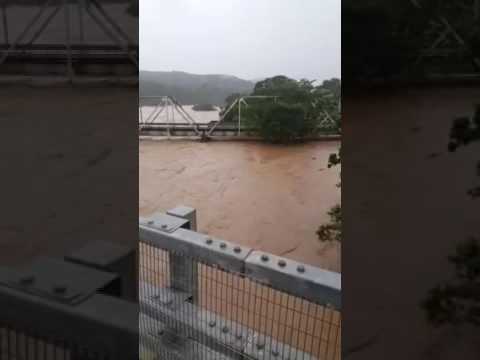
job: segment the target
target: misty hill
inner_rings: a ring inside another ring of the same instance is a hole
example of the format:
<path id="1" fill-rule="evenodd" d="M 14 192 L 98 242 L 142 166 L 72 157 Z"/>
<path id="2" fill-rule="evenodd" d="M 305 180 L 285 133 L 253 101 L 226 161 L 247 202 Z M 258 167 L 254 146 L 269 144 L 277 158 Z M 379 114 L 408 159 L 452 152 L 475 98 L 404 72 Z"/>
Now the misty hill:
<path id="1" fill-rule="evenodd" d="M 174 71 L 170 72 L 150 71 L 140 71 L 139 76 L 140 80 L 139 91 L 141 96 L 148 96 L 169 95 L 175 97 L 181 104 L 207 104 L 224 105 L 226 98 L 233 93 L 250 93 L 255 85 L 253 82 L 227 75 L 200 75 Z"/>

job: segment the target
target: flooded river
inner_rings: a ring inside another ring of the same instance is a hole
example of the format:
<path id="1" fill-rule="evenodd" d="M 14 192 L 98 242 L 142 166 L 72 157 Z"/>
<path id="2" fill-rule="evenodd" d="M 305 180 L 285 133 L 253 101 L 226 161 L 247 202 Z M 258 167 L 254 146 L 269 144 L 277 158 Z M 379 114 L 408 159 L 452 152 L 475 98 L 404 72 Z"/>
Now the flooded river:
<path id="1" fill-rule="evenodd" d="M 151 141 L 142 140 L 140 144 L 139 156 L 140 198 L 139 210 L 141 217 L 157 211 L 165 211 L 180 204 L 191 206 L 197 209 L 199 231 L 234 242 L 339 272 L 341 266 L 339 248 L 333 244 L 323 244 L 318 241 L 315 233 L 319 225 L 328 221 L 327 210 L 340 201 L 340 189 L 335 186 L 339 180 L 340 168 L 327 169 L 328 155 L 338 149 L 339 142 L 318 142 L 289 146 L 277 146 L 254 142 L 215 142 L 203 143 L 192 141 Z"/>

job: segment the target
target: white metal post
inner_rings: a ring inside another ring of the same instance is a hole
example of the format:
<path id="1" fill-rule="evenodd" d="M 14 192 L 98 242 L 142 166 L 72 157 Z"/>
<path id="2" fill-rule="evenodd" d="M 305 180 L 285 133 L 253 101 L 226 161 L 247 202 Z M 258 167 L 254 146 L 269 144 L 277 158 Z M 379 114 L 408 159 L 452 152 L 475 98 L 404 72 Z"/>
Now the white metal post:
<path id="1" fill-rule="evenodd" d="M 238 136 L 240 136 L 241 130 L 241 102 L 243 98 L 239 98 L 238 103 Z"/>
<path id="2" fill-rule="evenodd" d="M 170 275 L 171 287 L 177 290 L 182 291 L 190 295 L 193 303 L 198 302 L 198 264 L 197 262 L 182 255 L 170 253 L 169 257 Z M 196 209 L 184 206 L 179 206 L 166 212 L 167 214 L 173 216 L 185 219 L 189 221 L 189 229 L 193 231 L 197 231 L 197 222 Z"/>

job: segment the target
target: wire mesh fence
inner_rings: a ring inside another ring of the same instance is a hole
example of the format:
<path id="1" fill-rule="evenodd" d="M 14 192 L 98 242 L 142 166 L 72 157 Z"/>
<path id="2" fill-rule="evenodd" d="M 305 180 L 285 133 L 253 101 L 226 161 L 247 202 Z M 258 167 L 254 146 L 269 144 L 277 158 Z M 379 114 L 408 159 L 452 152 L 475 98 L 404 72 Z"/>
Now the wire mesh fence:
<path id="1" fill-rule="evenodd" d="M 37 333 L 18 329 L 10 325 L 0 324 L 0 360 L 104 360 L 111 359 L 108 353 L 97 350 L 96 351 L 82 346 L 77 343 L 71 342 L 65 339 L 46 335 L 43 333 Z"/>
<path id="2" fill-rule="evenodd" d="M 149 316 L 140 319 L 141 337 L 151 334 L 154 344 L 156 338 L 156 353 L 169 347 L 176 342 L 188 341 L 188 345 L 182 344 L 183 348 L 190 348 L 197 354 L 195 359 L 269 359 L 274 358 L 296 360 L 318 359 L 333 360 L 340 359 L 341 327 L 341 315 L 339 311 L 284 291 L 251 278 L 247 274 L 212 265 L 179 252 L 166 251 L 151 244 L 140 243 L 140 300 L 141 312 Z M 194 271 L 186 271 L 182 278 L 175 274 L 172 262 L 183 258 L 183 264 L 192 267 Z M 166 338 L 174 339 L 165 345 L 161 343 Z M 170 353 L 171 358 L 175 359 L 175 354 Z M 203 350 L 198 350 L 201 345 Z"/>

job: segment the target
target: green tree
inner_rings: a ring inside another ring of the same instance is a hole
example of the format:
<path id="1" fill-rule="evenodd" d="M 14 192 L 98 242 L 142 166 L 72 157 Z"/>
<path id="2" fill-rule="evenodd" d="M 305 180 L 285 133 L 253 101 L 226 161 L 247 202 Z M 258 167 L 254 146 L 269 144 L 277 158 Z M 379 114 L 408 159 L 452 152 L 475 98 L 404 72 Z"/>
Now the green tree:
<path id="1" fill-rule="evenodd" d="M 216 107 L 214 105 L 210 104 L 196 104 L 191 108 L 195 111 L 215 111 L 216 109 Z"/>
<path id="2" fill-rule="evenodd" d="M 453 124 L 450 131 L 450 140 L 448 146 L 449 152 L 454 152 L 463 147 L 480 140 L 480 105 L 477 105 L 472 117 L 460 117 L 454 120 Z M 469 195 L 475 198 L 480 196 L 480 185 L 479 185 L 468 190 Z M 478 160 L 476 170 L 477 174 L 480 178 L 480 159 Z"/>
<path id="3" fill-rule="evenodd" d="M 230 95 L 225 99 L 225 105 L 220 112 L 220 116 L 223 116 L 224 114 L 236 100 L 244 96 L 246 96 L 249 94 L 236 93 L 234 93 Z M 238 120 L 238 105 L 236 105 L 226 116 L 224 120 L 224 121 L 228 122 L 232 122 L 236 123 Z"/>
<path id="4" fill-rule="evenodd" d="M 341 133 L 341 119 L 340 104 L 341 98 L 340 89 L 330 89 L 322 84 L 322 85 L 314 87 L 311 92 L 311 110 L 312 116 L 316 117 L 322 131 L 332 132 L 337 134 Z M 334 91 L 338 92 L 337 96 Z"/>
<path id="5" fill-rule="evenodd" d="M 275 131 L 275 136 L 281 134 L 282 142 L 287 138 L 291 141 L 304 139 L 316 133 L 321 125 L 328 131 L 339 132 L 340 113 L 339 108 L 339 101 L 332 90 L 327 87 L 335 82 L 328 83 L 326 88 L 321 85 L 315 86 L 313 81 L 307 79 L 295 80 L 282 75 L 259 81 L 255 86 L 252 95 L 257 96 L 270 96 L 277 97 L 277 105 L 272 104 L 272 99 L 248 99 L 248 109 L 245 113 L 251 128 L 261 128 L 260 136 L 266 137 L 266 131 L 273 131 L 275 126 L 282 127 Z M 290 122 L 282 115 L 282 120 L 275 121 L 271 118 L 267 121 L 262 120 L 266 116 L 273 116 L 273 111 L 277 117 L 282 109 L 286 110 L 286 116 L 295 113 L 295 118 Z M 283 136 L 289 131 L 293 132 L 291 137 Z M 288 105 L 297 107 L 296 111 L 292 110 Z M 269 140 L 273 140 L 270 135 Z"/>
<path id="6" fill-rule="evenodd" d="M 342 216 L 341 205 L 337 204 L 329 210 L 328 214 L 330 218 L 330 223 L 322 224 L 317 231 L 317 235 L 320 241 L 325 242 L 330 242 L 335 241 L 341 244 L 342 240 Z M 329 157 L 328 166 L 330 168 L 337 165 L 341 165 L 341 148 L 338 153 L 331 154 Z M 341 188 L 341 181 L 336 185 Z"/>
<path id="7" fill-rule="evenodd" d="M 325 89 L 331 92 L 337 102 L 341 99 L 341 80 L 337 78 L 333 78 L 328 80 L 324 80 L 320 86 L 320 88 L 321 88 Z"/>
<path id="8" fill-rule="evenodd" d="M 448 260 L 456 269 L 456 278 L 436 286 L 430 290 L 426 299 L 422 302 L 422 306 L 426 313 L 428 321 L 436 326 L 447 324 L 454 324 L 469 323 L 480 326 L 480 243 L 478 239 L 474 238 L 470 238 L 466 242 L 458 244 L 455 255 L 449 257 Z"/>
<path id="9" fill-rule="evenodd" d="M 281 142 L 295 141 L 305 139 L 321 130 L 336 133 L 340 133 L 340 110 L 339 106 L 341 86 L 339 79 L 330 79 L 319 85 L 314 85 L 315 81 L 304 79 L 298 81 L 287 77 L 280 75 L 257 82 L 251 96 L 266 96 L 270 98 L 249 98 L 241 105 L 242 121 L 251 129 L 268 141 Z M 224 121 L 237 123 L 238 118 L 238 105 L 235 105 L 225 116 Z M 223 115 L 236 99 L 243 94 L 232 94 L 225 99 L 226 105 L 219 114 Z M 279 117 L 274 120 L 274 116 Z M 282 110 L 286 113 L 281 114 Z"/>
<path id="10" fill-rule="evenodd" d="M 318 238 L 323 242 L 337 241 L 341 243 L 342 239 L 342 225 L 341 206 L 337 204 L 328 211 L 328 214 L 330 218 L 330 222 L 326 224 L 321 225 L 317 231 Z"/>
<path id="11" fill-rule="evenodd" d="M 278 96 L 284 103 L 295 104 L 307 104 L 311 99 L 311 92 L 314 88 L 311 81 L 304 79 L 297 81 L 282 75 L 271 77 L 256 83 L 252 95 L 267 96 Z"/>
<path id="12" fill-rule="evenodd" d="M 262 138 L 270 142 L 277 143 L 288 143 L 303 139 L 314 132 L 315 128 L 315 123 L 311 122 L 305 115 L 305 108 L 298 104 L 290 104 L 281 102 L 270 104 L 265 104 L 247 112 L 248 119 L 249 124 L 254 123 L 255 129 Z"/>

